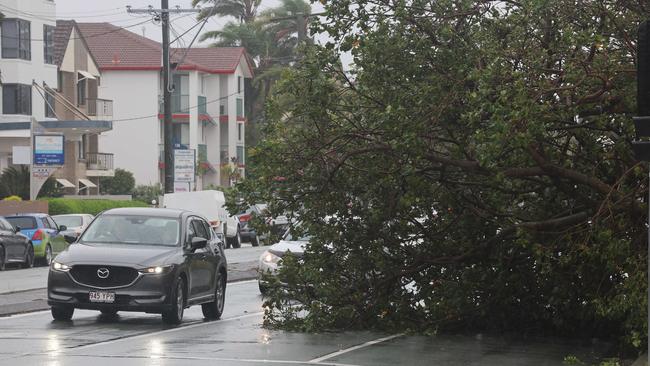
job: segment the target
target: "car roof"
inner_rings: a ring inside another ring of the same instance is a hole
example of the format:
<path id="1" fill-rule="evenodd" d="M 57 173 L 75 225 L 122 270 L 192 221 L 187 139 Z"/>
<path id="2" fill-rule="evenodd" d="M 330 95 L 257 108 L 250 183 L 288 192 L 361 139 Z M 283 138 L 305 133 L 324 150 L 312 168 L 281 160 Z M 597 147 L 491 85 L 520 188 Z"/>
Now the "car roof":
<path id="1" fill-rule="evenodd" d="M 4 217 L 47 217 L 48 215 L 49 214 L 41 213 L 21 213 L 19 214 L 7 215 Z"/>
<path id="2" fill-rule="evenodd" d="M 178 209 L 158 208 L 136 207 L 131 207 L 127 208 L 120 208 L 110 209 L 102 213 L 102 215 L 124 215 L 147 216 L 158 217 L 179 218 L 184 215 L 188 215 L 192 213 L 185 210 Z"/>
<path id="3" fill-rule="evenodd" d="M 62 217 L 66 216 L 66 217 L 87 216 L 92 216 L 89 214 L 61 214 L 59 215 L 54 215 L 51 217 Z"/>

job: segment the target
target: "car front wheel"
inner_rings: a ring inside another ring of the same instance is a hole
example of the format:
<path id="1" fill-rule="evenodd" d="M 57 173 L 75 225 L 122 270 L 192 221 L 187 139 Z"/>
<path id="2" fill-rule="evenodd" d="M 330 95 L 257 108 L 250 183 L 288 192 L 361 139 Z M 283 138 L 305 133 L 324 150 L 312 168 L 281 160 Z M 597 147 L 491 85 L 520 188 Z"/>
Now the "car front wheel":
<path id="1" fill-rule="evenodd" d="M 185 305 L 185 290 L 183 278 L 179 277 L 176 282 L 174 289 L 171 294 L 171 299 L 172 305 L 170 309 L 163 312 L 162 315 L 163 322 L 170 324 L 180 324 L 182 321 Z"/>
<path id="2" fill-rule="evenodd" d="M 51 308 L 51 313 L 54 320 L 61 321 L 70 321 L 74 313 L 74 307 L 64 306 L 54 306 L 52 307 Z"/>
<path id="3" fill-rule="evenodd" d="M 216 280 L 215 298 L 213 302 L 202 304 L 202 311 L 205 318 L 210 319 L 219 319 L 223 312 L 225 300 L 226 282 L 226 277 L 220 274 Z"/>

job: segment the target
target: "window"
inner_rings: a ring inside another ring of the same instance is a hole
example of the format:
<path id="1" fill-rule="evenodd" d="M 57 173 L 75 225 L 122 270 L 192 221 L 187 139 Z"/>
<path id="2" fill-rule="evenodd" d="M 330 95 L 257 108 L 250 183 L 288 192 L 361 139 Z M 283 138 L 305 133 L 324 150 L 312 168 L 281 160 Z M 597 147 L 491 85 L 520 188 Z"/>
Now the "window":
<path id="1" fill-rule="evenodd" d="M 241 93 L 242 87 L 241 83 L 242 79 L 241 75 L 240 77 L 239 75 L 237 78 L 237 87 L 238 91 L 236 92 Z"/>
<path id="2" fill-rule="evenodd" d="M 243 125 L 242 123 L 238 123 L 238 140 L 241 141 L 242 141 L 243 134 L 242 133 L 243 129 Z"/>
<path id="3" fill-rule="evenodd" d="M 46 218 L 49 225 L 51 229 L 57 229 L 58 231 L 58 226 L 54 220 L 50 217 L 49 216 Z"/>
<path id="4" fill-rule="evenodd" d="M 188 244 L 190 244 L 192 239 L 192 238 L 196 237 L 196 232 L 193 224 L 191 220 L 189 221 L 188 222 L 187 231 L 187 235 L 186 240 Z"/>
<path id="5" fill-rule="evenodd" d="M 2 38 L 2 56 L 3 58 L 31 60 L 31 45 L 30 22 L 20 19 L 5 19 L 1 22 Z"/>
<path id="6" fill-rule="evenodd" d="M 78 141 L 78 159 L 80 160 L 84 160 L 85 158 L 86 153 L 87 135 L 85 134 L 81 136 L 81 141 Z"/>
<path id="7" fill-rule="evenodd" d="M 47 92 L 45 92 L 45 116 L 47 117 L 56 118 L 55 111 L 54 112 L 55 105 L 55 101 L 54 97 L 51 93 Z"/>
<path id="8" fill-rule="evenodd" d="M 236 152 L 237 156 L 237 161 L 239 165 L 243 165 L 245 164 L 244 155 L 244 147 L 242 146 L 237 146 Z"/>
<path id="9" fill-rule="evenodd" d="M 43 225 L 43 227 L 50 229 L 52 229 L 53 228 L 45 217 L 41 218 L 40 219 Z"/>
<path id="10" fill-rule="evenodd" d="M 221 115 L 225 115 L 225 104 L 224 106 L 223 104 L 219 106 L 219 114 Z"/>
<path id="11" fill-rule="evenodd" d="M 197 237 L 202 237 L 200 238 L 209 239 L 209 235 L 202 223 L 202 220 L 198 219 L 193 219 L 192 222 L 193 227 L 194 231 L 195 232 Z"/>
<path id="12" fill-rule="evenodd" d="M 236 101 L 236 107 L 237 117 L 244 117 L 243 102 L 243 100 L 239 98 L 237 98 Z"/>
<path id="13" fill-rule="evenodd" d="M 77 85 L 77 106 L 82 106 L 86 104 L 86 80 L 85 78 L 81 80 L 78 80 Z"/>
<path id="14" fill-rule="evenodd" d="M 54 55 L 54 39 L 53 41 L 54 31 L 55 27 L 47 25 L 43 25 L 43 34 L 44 56 L 44 62 L 47 64 L 55 64 Z"/>
<path id="15" fill-rule="evenodd" d="M 2 88 L 3 92 L 3 114 L 16 114 L 31 115 L 32 113 L 31 96 L 32 98 L 31 86 L 22 84 L 4 84 Z"/>

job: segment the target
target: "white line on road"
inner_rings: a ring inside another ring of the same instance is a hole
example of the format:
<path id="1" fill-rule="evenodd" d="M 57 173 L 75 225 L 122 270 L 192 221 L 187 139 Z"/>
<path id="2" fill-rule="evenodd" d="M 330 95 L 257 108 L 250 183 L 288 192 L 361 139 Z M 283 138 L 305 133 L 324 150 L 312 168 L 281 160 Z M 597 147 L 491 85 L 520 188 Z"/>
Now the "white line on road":
<path id="1" fill-rule="evenodd" d="M 322 364 L 321 362 L 334 357 L 353 351 L 370 346 L 376 344 L 380 343 L 399 337 L 403 335 L 403 333 L 399 333 L 401 334 L 397 334 L 381 338 L 361 344 L 341 350 L 310 360 L 309 363 L 315 363 Z"/>
<path id="2" fill-rule="evenodd" d="M 311 365 L 311 361 L 283 360 L 257 359 L 224 358 L 216 357 L 179 356 L 157 356 L 153 359 L 176 360 L 209 361 L 221 361 L 232 362 L 251 363 L 286 364 Z M 151 360 L 152 356 L 131 356 L 109 355 L 87 354 L 75 354 L 68 357 L 95 357 L 117 359 L 121 358 L 134 359 L 144 359 Z M 359 366 L 359 365 L 339 363 L 331 363 L 327 362 L 325 363 L 319 363 L 320 366 Z"/>
<path id="3" fill-rule="evenodd" d="M 208 325 L 213 325 L 228 321 L 237 320 L 261 315 L 265 312 L 257 312 L 244 315 L 223 319 L 216 321 L 201 322 L 169 329 L 159 331 L 149 332 L 129 337 L 130 336 L 90 344 L 76 347 L 68 348 L 62 350 L 62 353 L 66 353 L 72 351 L 82 350 L 99 346 L 107 345 L 123 341 L 130 341 L 142 338 L 185 330 Z"/>

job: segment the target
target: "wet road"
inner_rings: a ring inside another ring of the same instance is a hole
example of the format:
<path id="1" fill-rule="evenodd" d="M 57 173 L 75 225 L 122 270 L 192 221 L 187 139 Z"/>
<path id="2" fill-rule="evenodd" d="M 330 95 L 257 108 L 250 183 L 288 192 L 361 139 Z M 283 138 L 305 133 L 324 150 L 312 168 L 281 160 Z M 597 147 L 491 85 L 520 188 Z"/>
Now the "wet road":
<path id="1" fill-rule="evenodd" d="M 481 336 L 450 336 L 420 337 L 364 332 L 304 334 L 262 329 L 262 302 L 255 280 L 228 284 L 225 310 L 221 320 L 208 322 L 203 320 L 200 307 L 196 306 L 187 310 L 183 324 L 177 327 L 165 326 L 157 314 L 122 313 L 115 319 L 102 318 L 98 312 L 77 310 L 71 322 L 53 322 L 48 311 L 0 318 L 0 365 L 45 365 L 49 366 L 76 365 L 110 366 L 151 365 L 330 365 L 334 366 L 357 365 L 364 366 L 381 365 L 560 365 L 567 354 L 577 355 L 583 360 L 588 360 L 601 345 L 568 344 L 558 341 L 507 340 Z"/>

